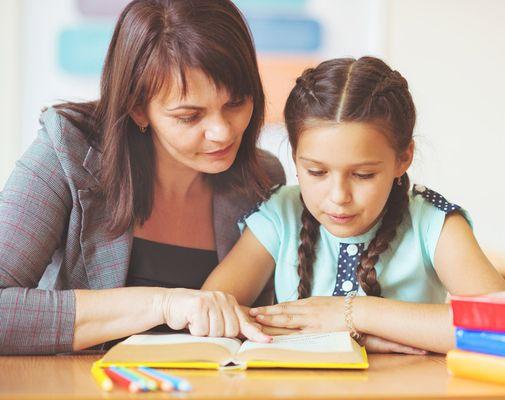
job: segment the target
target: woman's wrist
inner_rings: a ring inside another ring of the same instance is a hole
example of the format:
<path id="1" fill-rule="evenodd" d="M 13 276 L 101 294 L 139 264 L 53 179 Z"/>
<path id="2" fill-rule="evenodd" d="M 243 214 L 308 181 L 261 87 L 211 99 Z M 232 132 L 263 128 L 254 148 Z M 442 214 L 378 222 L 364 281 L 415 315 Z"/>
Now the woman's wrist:
<path id="1" fill-rule="evenodd" d="M 158 288 L 154 294 L 153 299 L 152 298 L 153 303 L 152 310 L 154 310 L 154 318 L 156 321 L 156 325 L 166 324 L 169 319 L 170 304 L 172 300 L 174 293 L 177 289 Z"/>

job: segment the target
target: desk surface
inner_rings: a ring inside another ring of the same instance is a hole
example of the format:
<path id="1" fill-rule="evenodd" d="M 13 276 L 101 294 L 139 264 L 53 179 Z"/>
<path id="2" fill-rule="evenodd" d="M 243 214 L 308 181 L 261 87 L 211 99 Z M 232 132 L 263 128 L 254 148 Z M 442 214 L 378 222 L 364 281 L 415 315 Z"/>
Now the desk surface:
<path id="1" fill-rule="evenodd" d="M 471 398 L 492 399 L 505 399 L 505 386 L 455 378 L 448 375 L 443 356 L 370 355 L 370 367 L 368 371 L 306 370 L 258 370 L 222 372 L 216 371 L 176 370 L 177 374 L 188 378 L 194 388 L 192 392 L 185 394 L 150 393 L 133 395 L 121 389 L 115 389 L 109 393 L 100 391 L 93 380 L 90 371 L 91 364 L 99 356 L 63 355 L 59 356 L 34 356 L 0 357 L 0 400 L 39 399 L 105 399 L 134 398 L 158 399 L 177 398 L 200 399 L 314 399 L 342 398 L 349 399 L 467 399 Z"/>

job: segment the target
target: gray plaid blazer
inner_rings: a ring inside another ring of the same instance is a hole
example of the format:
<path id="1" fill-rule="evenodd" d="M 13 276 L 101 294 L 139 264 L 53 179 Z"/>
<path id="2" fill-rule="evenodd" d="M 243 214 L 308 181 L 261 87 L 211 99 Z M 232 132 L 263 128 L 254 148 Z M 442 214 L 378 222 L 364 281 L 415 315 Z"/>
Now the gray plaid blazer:
<path id="1" fill-rule="evenodd" d="M 100 153 L 88 144 L 81 133 L 51 107 L 41 115 L 40 122 L 42 126 L 36 139 L 17 163 L 0 196 L 0 354 L 48 354 L 71 351 L 74 331 L 75 313 L 75 297 L 72 289 L 97 289 L 125 286 L 132 241 L 132 231 L 126 232 L 115 240 L 108 239 L 104 228 L 106 218 L 103 201 L 97 195 L 97 173 L 100 167 Z M 219 261 L 223 258 L 238 239 L 239 232 L 236 222 L 238 218 L 257 204 L 236 194 L 227 195 L 216 193 L 213 200 L 216 244 Z M 277 159 L 265 152 L 261 152 L 261 161 L 275 183 L 285 183 L 284 171 Z"/>

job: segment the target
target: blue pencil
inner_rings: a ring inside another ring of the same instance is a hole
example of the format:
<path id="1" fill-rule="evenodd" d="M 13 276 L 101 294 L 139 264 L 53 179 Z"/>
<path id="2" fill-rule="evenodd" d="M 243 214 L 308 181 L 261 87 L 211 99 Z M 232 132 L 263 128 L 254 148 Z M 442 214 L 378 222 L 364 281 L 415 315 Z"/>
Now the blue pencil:
<path id="1" fill-rule="evenodd" d="M 143 391 L 149 391 L 148 386 L 146 380 L 143 379 L 133 374 L 125 368 L 121 367 L 113 366 L 108 367 L 113 371 L 121 375 L 131 381 L 134 382 L 139 385 L 140 389 Z"/>
<path id="2" fill-rule="evenodd" d="M 167 381 L 173 385 L 176 390 L 183 391 L 190 391 L 192 388 L 190 384 L 187 380 L 164 373 L 148 367 L 138 367 L 138 370 L 146 374 L 154 377 L 158 379 L 163 381 Z"/>

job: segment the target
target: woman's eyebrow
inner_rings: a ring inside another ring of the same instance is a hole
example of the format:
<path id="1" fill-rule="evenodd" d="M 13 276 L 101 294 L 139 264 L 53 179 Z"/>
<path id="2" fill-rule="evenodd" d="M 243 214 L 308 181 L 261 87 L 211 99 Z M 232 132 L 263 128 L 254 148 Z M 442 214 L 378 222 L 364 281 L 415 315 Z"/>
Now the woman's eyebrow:
<path id="1" fill-rule="evenodd" d="M 167 111 L 171 112 L 183 109 L 188 110 L 203 110 L 204 108 L 204 107 L 188 104 L 183 104 L 174 108 L 168 109 L 167 107 Z"/>

